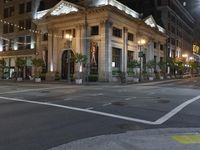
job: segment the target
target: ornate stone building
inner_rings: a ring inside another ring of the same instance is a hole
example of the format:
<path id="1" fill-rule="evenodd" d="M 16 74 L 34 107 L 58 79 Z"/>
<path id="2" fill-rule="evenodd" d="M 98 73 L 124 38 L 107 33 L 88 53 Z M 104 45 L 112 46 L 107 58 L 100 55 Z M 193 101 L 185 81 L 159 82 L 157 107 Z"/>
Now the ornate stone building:
<path id="1" fill-rule="evenodd" d="M 152 60 L 156 62 L 163 61 L 165 58 L 166 40 L 166 36 L 163 28 L 156 24 L 156 23 L 152 16 L 147 17 L 145 20 L 141 20 L 138 13 L 115 0 L 97 0 L 95 1 L 82 1 L 76 4 L 65 1 L 60 2 L 52 8 L 40 11 L 37 12 L 35 22 L 37 25 L 37 29 L 40 33 L 37 37 L 37 49 L 38 57 L 43 58 L 46 63 L 49 72 L 59 72 L 59 73 L 63 79 L 69 79 L 69 74 L 76 72 L 76 65 L 72 58 L 76 52 L 84 54 L 88 57 L 87 71 L 92 75 L 96 75 L 100 81 L 115 81 L 119 71 L 123 72 L 127 72 L 127 65 L 130 60 L 139 60 L 139 51 L 143 52 L 141 60 L 144 66 L 147 61 Z M 143 45 L 139 45 L 138 43 L 142 38 L 146 43 Z"/>

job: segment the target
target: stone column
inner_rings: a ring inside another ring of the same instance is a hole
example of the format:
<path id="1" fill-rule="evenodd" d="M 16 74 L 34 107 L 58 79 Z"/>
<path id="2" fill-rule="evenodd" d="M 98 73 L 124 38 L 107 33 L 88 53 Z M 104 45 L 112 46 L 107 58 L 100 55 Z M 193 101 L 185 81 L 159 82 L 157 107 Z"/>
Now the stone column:
<path id="1" fill-rule="evenodd" d="M 122 64 L 121 68 L 122 72 L 127 72 L 127 59 L 128 45 L 128 29 L 124 27 L 123 30 L 123 43 L 122 58 Z"/>
<path id="2" fill-rule="evenodd" d="M 112 22 L 111 22 L 108 20 L 102 20 L 100 24 L 101 41 L 99 51 L 99 80 L 106 81 L 112 81 L 112 42 Z"/>

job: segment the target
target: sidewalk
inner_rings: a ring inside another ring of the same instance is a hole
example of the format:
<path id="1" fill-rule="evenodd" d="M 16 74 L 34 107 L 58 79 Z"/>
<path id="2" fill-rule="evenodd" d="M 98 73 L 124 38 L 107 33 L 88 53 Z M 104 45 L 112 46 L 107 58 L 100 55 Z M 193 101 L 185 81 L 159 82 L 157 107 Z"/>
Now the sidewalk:
<path id="1" fill-rule="evenodd" d="M 46 85 L 50 84 L 55 85 L 64 85 L 81 86 L 105 86 L 105 85 L 109 86 L 116 85 L 120 86 L 121 84 L 121 86 L 134 85 L 151 85 L 163 83 L 168 83 L 173 82 L 181 79 L 169 79 L 171 80 L 167 79 L 169 80 L 160 80 L 148 81 L 144 81 L 140 83 L 128 83 L 112 82 L 84 82 L 83 84 L 79 85 L 75 84 L 74 82 L 68 83 L 69 82 L 65 80 L 55 81 L 42 81 L 41 83 L 37 83 L 33 81 L 29 80 L 25 80 L 18 82 L 20 81 L 12 80 L 0 80 L 0 84 L 4 83 L 5 84 L 26 84 L 39 85 L 37 86 L 42 85 Z"/>
<path id="2" fill-rule="evenodd" d="M 169 79 L 165 80 L 160 80 L 148 81 L 144 81 L 137 83 L 128 83 L 112 82 L 85 82 L 81 85 L 79 86 L 87 86 L 94 85 L 92 86 L 99 85 L 125 85 L 123 86 L 130 85 L 151 85 L 163 83 L 168 83 L 173 82 L 178 80 L 182 80 L 180 79 Z M 53 81 L 42 81 L 41 83 L 37 83 L 32 80 L 33 81 L 29 80 L 18 81 L 14 80 L 0 80 L 0 83 L 12 84 L 14 83 L 21 84 L 19 83 L 30 84 L 34 84 L 38 85 L 43 84 L 54 84 L 71 85 L 78 85 L 73 82 L 69 83 L 69 82 L 65 80 Z"/>
<path id="3" fill-rule="evenodd" d="M 76 141 L 66 144 L 50 149 L 48 150 L 199 150 L 200 148 L 200 131 L 199 127 L 194 129 L 160 129 L 137 131 L 133 131 L 125 133 L 114 135 L 104 135 L 85 139 Z"/>

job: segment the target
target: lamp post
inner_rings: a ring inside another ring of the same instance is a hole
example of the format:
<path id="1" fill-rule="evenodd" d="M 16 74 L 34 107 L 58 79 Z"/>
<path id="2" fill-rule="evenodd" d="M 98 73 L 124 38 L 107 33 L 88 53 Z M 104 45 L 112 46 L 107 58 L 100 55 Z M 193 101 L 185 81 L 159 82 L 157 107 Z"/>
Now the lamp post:
<path id="1" fill-rule="evenodd" d="M 65 37 L 66 41 L 67 39 L 66 44 L 66 48 L 68 48 L 67 53 L 67 66 L 68 64 L 67 73 L 67 79 L 69 84 L 71 81 L 70 73 L 71 67 L 70 69 L 71 65 L 71 51 L 68 49 L 70 49 L 72 45 L 71 46 L 72 42 L 71 44 L 72 40 L 72 35 L 70 34 L 66 34 Z"/>
<path id="2" fill-rule="evenodd" d="M 142 56 L 143 58 L 142 46 L 146 44 L 146 40 L 145 39 L 141 39 L 138 41 L 139 49 L 139 53 L 140 63 L 140 67 L 139 80 L 141 83 L 142 79 Z"/>

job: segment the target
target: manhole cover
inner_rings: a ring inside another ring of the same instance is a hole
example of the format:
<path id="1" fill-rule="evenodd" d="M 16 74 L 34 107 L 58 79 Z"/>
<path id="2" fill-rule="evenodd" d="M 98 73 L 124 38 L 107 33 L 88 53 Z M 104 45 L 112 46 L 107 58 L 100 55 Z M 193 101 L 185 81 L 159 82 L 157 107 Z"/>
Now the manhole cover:
<path id="1" fill-rule="evenodd" d="M 140 130 L 144 128 L 141 127 L 136 125 L 126 124 L 120 124 L 119 127 L 120 129 L 125 130 Z"/>
<path id="2" fill-rule="evenodd" d="M 127 105 L 126 104 L 126 102 L 113 102 L 112 105 L 121 106 Z"/>
<path id="3" fill-rule="evenodd" d="M 170 103 L 170 100 L 159 100 L 156 102 L 165 104 L 167 103 Z"/>

